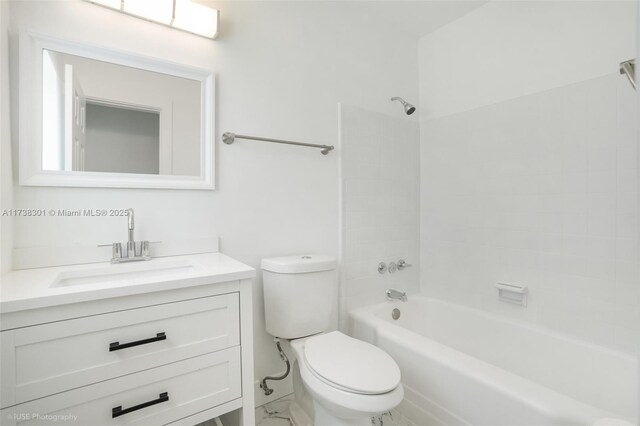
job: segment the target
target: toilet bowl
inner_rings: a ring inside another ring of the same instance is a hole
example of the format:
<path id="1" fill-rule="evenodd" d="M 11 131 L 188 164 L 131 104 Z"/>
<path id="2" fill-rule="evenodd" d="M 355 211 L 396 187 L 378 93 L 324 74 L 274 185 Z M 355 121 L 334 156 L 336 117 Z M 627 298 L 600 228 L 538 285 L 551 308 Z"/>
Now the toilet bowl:
<path id="1" fill-rule="evenodd" d="M 400 381 L 400 369 L 391 357 L 378 347 L 350 337 L 336 331 L 329 332 L 337 298 L 337 260 L 331 256 L 312 254 L 298 255 L 263 259 L 262 264 L 266 331 L 280 341 L 289 342 L 296 358 L 293 370 L 294 399 L 290 408 L 291 417 L 297 426 L 370 426 L 372 416 L 391 410 L 402 401 L 404 391 Z M 266 385 L 266 380 L 279 380 L 283 378 L 266 377 L 263 381 L 263 390 L 270 391 Z"/>
<path id="2" fill-rule="evenodd" d="M 393 409 L 403 400 L 404 392 L 400 379 L 400 371 L 394 360 L 387 354 L 377 347 L 336 331 L 293 340 L 290 343 L 296 358 L 302 382 L 312 398 L 315 412 L 314 421 L 315 426 L 362 426 L 371 424 L 371 417 Z"/>

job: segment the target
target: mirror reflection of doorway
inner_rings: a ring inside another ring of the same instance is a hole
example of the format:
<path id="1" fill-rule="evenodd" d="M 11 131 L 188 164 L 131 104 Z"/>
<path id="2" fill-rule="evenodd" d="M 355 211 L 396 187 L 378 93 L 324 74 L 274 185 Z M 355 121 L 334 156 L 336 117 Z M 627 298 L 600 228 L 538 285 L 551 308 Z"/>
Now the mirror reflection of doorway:
<path id="1" fill-rule="evenodd" d="M 91 102 L 89 99 L 86 104 L 86 139 L 84 153 L 84 171 L 150 174 L 159 174 L 160 156 L 159 124 L 160 120 L 160 113 L 155 111 L 146 111 L 124 107 Z"/>
<path id="2" fill-rule="evenodd" d="M 65 87 L 64 91 L 65 113 L 64 125 L 65 145 L 64 156 L 65 170 L 81 171 L 85 170 L 84 160 L 86 137 L 86 97 L 72 65 L 65 63 Z"/>
<path id="3" fill-rule="evenodd" d="M 200 174 L 202 149 L 201 138 L 201 85 L 199 81 L 43 49 L 42 132 L 42 170 L 78 172 L 195 176 Z"/>

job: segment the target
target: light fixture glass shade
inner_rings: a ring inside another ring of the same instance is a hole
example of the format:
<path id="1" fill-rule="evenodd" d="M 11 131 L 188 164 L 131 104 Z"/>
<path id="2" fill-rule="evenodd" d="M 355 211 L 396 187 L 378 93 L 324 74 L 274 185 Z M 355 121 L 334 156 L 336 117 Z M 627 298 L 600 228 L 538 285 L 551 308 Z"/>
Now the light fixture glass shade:
<path id="1" fill-rule="evenodd" d="M 217 34 L 218 14 L 218 10 L 216 10 L 189 0 L 176 0 L 175 15 L 172 26 L 179 29 L 190 32 L 210 38 L 212 38 Z"/>
<path id="2" fill-rule="evenodd" d="M 117 10 L 144 19 L 209 38 L 216 38 L 218 26 L 219 11 L 190 0 L 84 0 L 86 1 Z"/>
<path id="3" fill-rule="evenodd" d="M 167 25 L 170 25 L 173 17 L 173 0 L 124 0 L 124 12 L 157 22 Z"/>

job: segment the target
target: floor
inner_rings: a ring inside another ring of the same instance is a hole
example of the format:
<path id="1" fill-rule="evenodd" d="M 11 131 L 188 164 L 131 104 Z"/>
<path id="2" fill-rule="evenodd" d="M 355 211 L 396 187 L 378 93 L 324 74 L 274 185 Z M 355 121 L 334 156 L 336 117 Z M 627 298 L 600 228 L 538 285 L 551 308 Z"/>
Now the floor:
<path id="1" fill-rule="evenodd" d="M 289 417 L 289 405 L 293 399 L 293 394 L 256 408 L 255 416 L 257 426 L 295 426 Z M 414 426 L 416 425 L 407 419 L 395 410 L 372 418 L 372 426 Z"/>
<path id="2" fill-rule="evenodd" d="M 383 414 L 379 416 L 372 418 L 372 425 L 375 426 L 418 426 L 412 422 L 395 409 Z"/>
<path id="3" fill-rule="evenodd" d="M 293 395 L 289 395 L 256 408 L 255 414 L 256 422 L 256 426 L 294 426 L 289 417 L 289 405 L 293 399 Z"/>

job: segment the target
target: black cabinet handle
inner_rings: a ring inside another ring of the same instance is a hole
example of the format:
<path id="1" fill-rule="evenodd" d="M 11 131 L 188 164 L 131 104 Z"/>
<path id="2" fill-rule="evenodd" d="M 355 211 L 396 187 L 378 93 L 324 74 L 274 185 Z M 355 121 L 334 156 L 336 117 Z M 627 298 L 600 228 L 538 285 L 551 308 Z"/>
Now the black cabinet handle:
<path id="1" fill-rule="evenodd" d="M 122 406 L 119 406 L 112 408 L 112 418 L 114 418 L 139 410 L 151 406 L 164 402 L 169 401 L 169 396 L 167 391 L 163 393 L 159 394 L 159 398 L 154 400 L 150 401 L 134 406 L 130 407 L 131 408 L 122 409 Z"/>
<path id="2" fill-rule="evenodd" d="M 127 343 L 120 344 L 119 342 L 114 342 L 110 343 L 109 347 L 109 351 L 115 351 L 132 347 L 142 345 L 167 339 L 166 333 L 162 332 L 161 333 L 157 333 L 156 337 L 149 338 Z"/>

